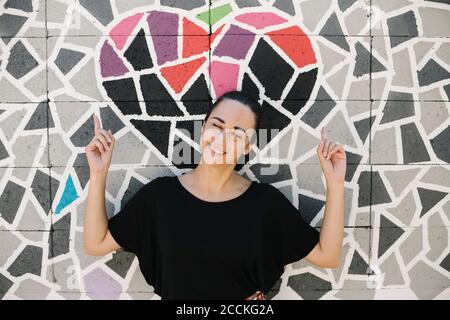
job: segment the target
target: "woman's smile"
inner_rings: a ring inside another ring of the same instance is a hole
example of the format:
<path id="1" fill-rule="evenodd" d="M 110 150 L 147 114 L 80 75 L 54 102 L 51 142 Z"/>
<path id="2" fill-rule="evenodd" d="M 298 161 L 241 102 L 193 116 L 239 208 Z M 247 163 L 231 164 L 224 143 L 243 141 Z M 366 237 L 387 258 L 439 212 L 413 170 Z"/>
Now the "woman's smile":
<path id="1" fill-rule="evenodd" d="M 217 154 L 224 155 L 226 154 L 226 152 L 222 152 L 214 148 L 211 144 L 212 143 L 208 144 L 209 148 L 215 153 Z"/>

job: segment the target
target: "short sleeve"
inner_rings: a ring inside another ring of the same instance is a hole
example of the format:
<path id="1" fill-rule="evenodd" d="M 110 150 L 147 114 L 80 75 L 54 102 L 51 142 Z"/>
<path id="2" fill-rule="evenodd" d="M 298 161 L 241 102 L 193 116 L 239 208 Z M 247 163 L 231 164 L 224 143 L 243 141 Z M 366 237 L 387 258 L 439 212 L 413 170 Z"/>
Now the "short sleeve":
<path id="1" fill-rule="evenodd" d="M 307 222 L 303 218 L 301 213 L 281 191 L 269 184 L 271 191 L 269 196 L 271 204 L 270 207 L 270 213 L 267 222 L 266 230 L 270 229 L 266 234 L 266 243 L 276 261 L 277 264 L 283 266 L 300 260 L 307 256 L 319 242 L 320 238 L 320 232 L 313 227 Z"/>
<path id="2" fill-rule="evenodd" d="M 283 198 L 280 202 L 280 210 L 277 212 L 280 216 L 281 256 L 283 265 L 295 262 L 300 260 L 307 256 L 318 243 L 320 238 L 320 232 L 313 227 L 303 219 L 300 211 L 279 191 Z"/>
<path id="3" fill-rule="evenodd" d="M 155 178 L 143 186 L 131 196 L 116 214 L 108 220 L 108 228 L 115 241 L 126 251 L 134 253 L 138 255 L 146 249 L 147 242 L 146 239 L 151 229 L 155 207 L 155 202 L 157 198 L 156 194 L 156 183 L 158 178 Z"/>
<path id="4" fill-rule="evenodd" d="M 268 183 L 264 183 L 264 192 L 261 196 L 261 209 L 264 214 L 259 222 L 257 248 L 255 258 L 254 273 L 257 279 L 258 285 L 261 290 L 266 294 L 277 283 L 284 272 L 285 265 L 301 260 L 310 253 L 320 240 L 320 232 L 304 220 L 300 212 L 282 192 L 277 188 Z"/>

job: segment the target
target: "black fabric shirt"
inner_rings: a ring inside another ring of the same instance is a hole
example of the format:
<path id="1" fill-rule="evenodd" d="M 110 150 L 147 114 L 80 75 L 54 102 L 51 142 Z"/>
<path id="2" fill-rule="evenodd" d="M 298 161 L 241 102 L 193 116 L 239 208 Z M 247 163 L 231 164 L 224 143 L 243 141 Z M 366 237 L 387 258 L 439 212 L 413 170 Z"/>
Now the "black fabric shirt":
<path id="1" fill-rule="evenodd" d="M 196 197 L 183 186 L 177 176 L 161 176 L 153 179 L 136 192 L 117 214 L 110 218 L 108 222 L 110 232 L 118 244 L 126 251 L 132 252 L 137 256 L 142 274 L 147 282 L 162 299 L 244 299 L 259 290 L 266 294 L 275 284 L 284 272 L 284 265 L 303 259 L 319 241 L 320 232 L 307 223 L 296 208 L 282 192 L 270 184 L 253 181 L 249 188 L 242 194 L 232 199 L 219 202 L 209 202 Z"/>

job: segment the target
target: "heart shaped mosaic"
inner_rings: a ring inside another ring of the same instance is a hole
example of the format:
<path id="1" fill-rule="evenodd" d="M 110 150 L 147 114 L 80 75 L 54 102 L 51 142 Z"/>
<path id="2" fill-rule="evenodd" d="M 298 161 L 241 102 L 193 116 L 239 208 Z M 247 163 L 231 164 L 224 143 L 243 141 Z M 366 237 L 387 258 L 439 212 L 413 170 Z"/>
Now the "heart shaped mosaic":
<path id="1" fill-rule="evenodd" d="M 111 24 L 108 38 L 98 46 L 97 75 L 101 84 L 101 91 L 110 99 L 137 130 L 153 144 L 162 155 L 180 167 L 191 167 L 199 153 L 192 145 L 196 143 L 194 132 L 195 121 L 203 119 L 212 101 L 224 93 L 234 90 L 243 90 L 261 102 L 263 110 L 260 129 L 267 134 L 264 140 L 258 139 L 257 147 L 261 149 L 290 123 L 293 116 L 297 114 L 309 99 L 316 83 L 318 71 L 317 59 L 310 39 L 295 22 L 273 12 L 237 12 L 227 16 L 226 23 L 215 23 L 210 30 L 204 28 L 201 14 L 196 21 L 172 11 L 152 10 L 133 14 Z M 175 128 L 188 131 L 193 158 L 187 163 L 177 163 L 173 162 L 175 146 L 171 149 L 169 144 L 175 141 L 171 127 L 174 123 Z"/>

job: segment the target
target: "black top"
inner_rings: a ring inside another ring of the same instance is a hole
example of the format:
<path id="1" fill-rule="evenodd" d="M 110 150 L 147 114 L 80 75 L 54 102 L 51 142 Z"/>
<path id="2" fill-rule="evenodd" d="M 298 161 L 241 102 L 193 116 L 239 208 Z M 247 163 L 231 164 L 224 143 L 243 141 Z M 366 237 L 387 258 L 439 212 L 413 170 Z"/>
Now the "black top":
<path id="1" fill-rule="evenodd" d="M 318 242 L 320 233 L 306 222 L 296 208 L 282 192 L 270 184 L 253 181 L 249 188 L 242 194 L 230 200 L 215 202 L 205 201 L 193 195 L 182 185 L 177 176 L 164 176 L 153 179 L 138 190 L 116 215 L 109 219 L 108 224 L 112 236 L 123 249 L 136 254 L 142 274 L 147 282 L 162 299 L 244 299 L 259 290 L 266 294 L 273 287 L 284 271 L 284 266 L 304 258 Z"/>

